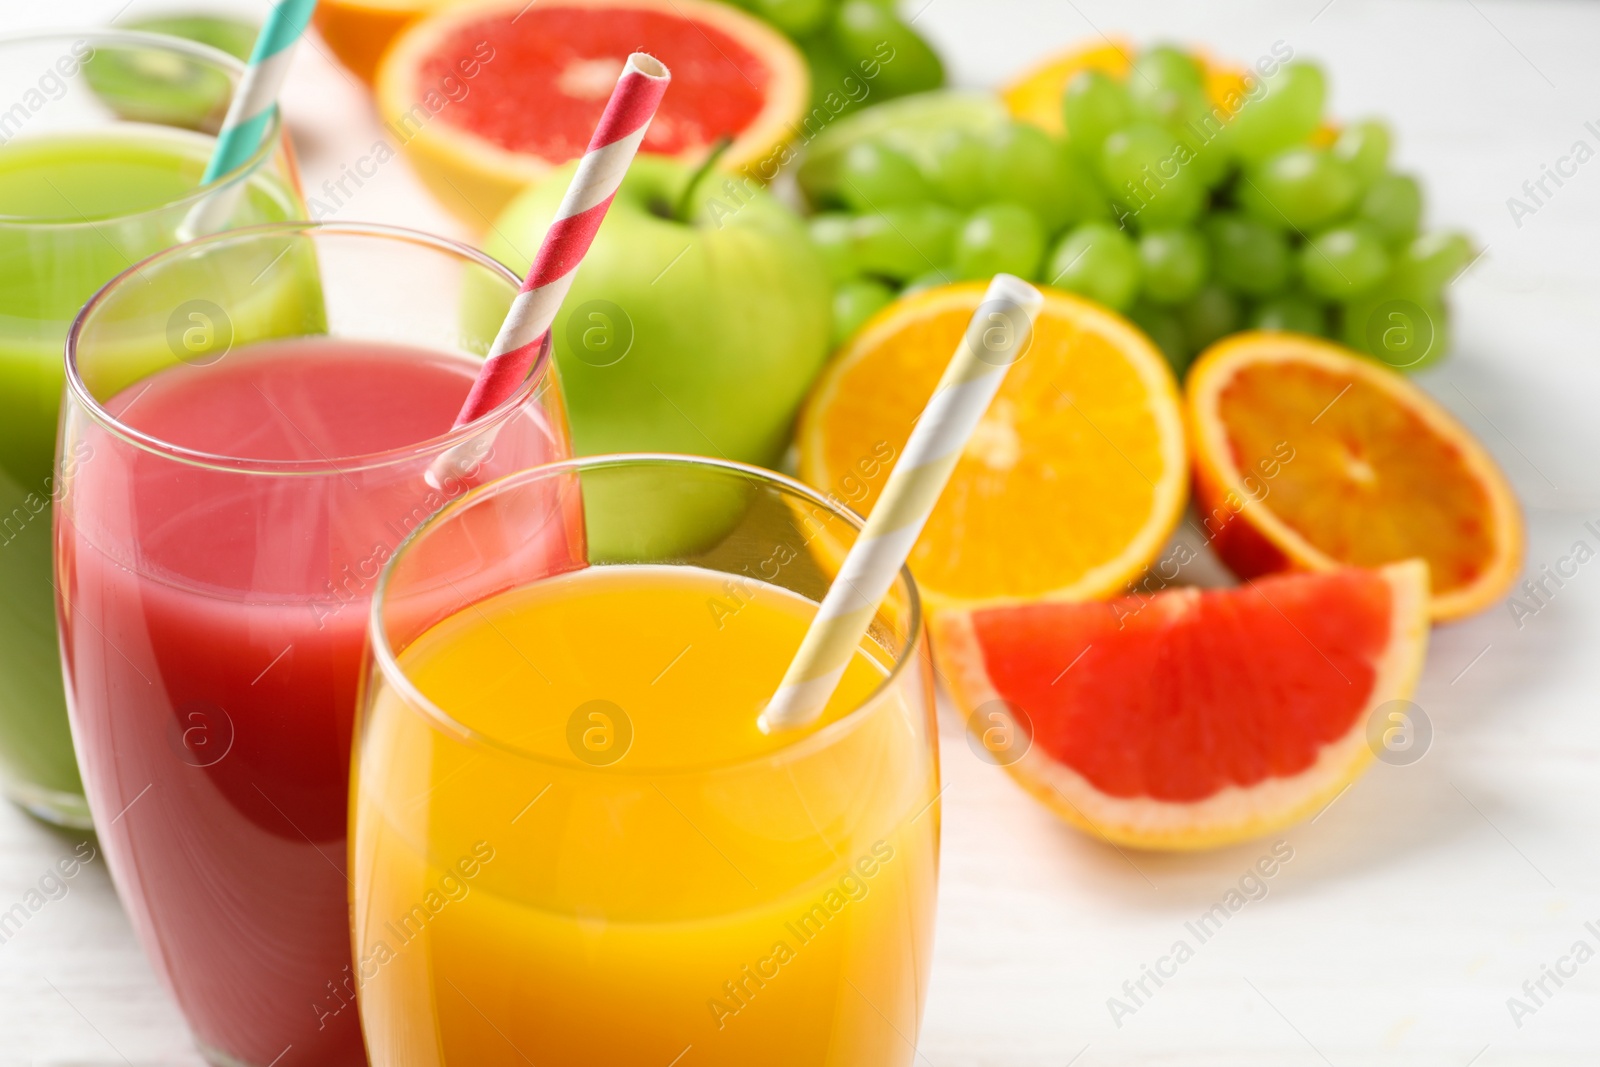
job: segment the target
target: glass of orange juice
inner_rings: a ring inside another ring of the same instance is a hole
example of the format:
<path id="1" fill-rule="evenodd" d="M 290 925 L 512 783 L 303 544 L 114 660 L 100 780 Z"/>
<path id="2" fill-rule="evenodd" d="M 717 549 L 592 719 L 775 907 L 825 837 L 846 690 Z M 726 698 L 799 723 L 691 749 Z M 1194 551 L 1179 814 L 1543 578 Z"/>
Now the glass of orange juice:
<path id="1" fill-rule="evenodd" d="M 938 770 L 930 662 L 916 589 L 903 570 L 819 722 L 794 732 L 765 735 L 756 723 L 860 524 L 846 508 L 784 477 L 740 464 L 687 457 L 608 456 L 553 463 L 471 491 L 420 526 L 386 566 L 372 609 L 369 666 L 357 733 L 350 851 L 360 1012 L 373 1063 L 382 1067 L 633 1064 L 900 1067 L 913 1061 L 929 968 L 939 849 Z"/>

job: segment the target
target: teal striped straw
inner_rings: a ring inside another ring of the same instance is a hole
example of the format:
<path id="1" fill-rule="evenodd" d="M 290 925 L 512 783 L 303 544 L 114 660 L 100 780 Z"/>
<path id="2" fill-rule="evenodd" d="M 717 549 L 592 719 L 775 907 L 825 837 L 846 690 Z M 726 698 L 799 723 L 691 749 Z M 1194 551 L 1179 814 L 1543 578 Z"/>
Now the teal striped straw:
<path id="1" fill-rule="evenodd" d="M 275 0 L 257 37 L 245 72 L 232 99 L 216 141 L 216 145 L 200 182 L 208 185 L 245 163 L 257 150 L 277 106 L 277 98 L 292 58 L 294 47 L 306 29 L 316 5 L 316 0 Z M 221 227 L 232 208 L 233 195 L 224 194 L 204 200 L 184 228 L 192 235 L 210 233 Z"/>
<path id="2" fill-rule="evenodd" d="M 260 145 L 264 131 L 277 104 L 277 97 L 292 57 L 294 47 L 308 24 L 316 5 L 316 0 L 279 0 L 272 7 L 255 42 L 247 69 L 235 93 L 218 136 L 216 147 L 202 178 L 202 184 L 208 184 L 244 163 Z"/>

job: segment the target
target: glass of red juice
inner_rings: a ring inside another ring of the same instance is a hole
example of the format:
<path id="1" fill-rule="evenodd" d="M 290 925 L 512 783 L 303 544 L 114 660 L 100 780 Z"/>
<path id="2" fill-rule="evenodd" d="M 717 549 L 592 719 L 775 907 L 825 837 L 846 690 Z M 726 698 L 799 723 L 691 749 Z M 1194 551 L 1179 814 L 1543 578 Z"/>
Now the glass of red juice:
<path id="1" fill-rule="evenodd" d="M 569 455 L 568 434 L 547 344 L 515 396 L 467 427 L 451 427 L 519 281 L 506 267 L 460 244 L 405 230 L 366 225 L 281 223 L 228 232 L 163 251 L 116 277 L 85 306 L 68 334 L 55 533 L 58 610 L 69 715 L 91 809 L 118 889 L 144 947 L 211 1063 L 255 1067 L 339 1067 L 366 1063 L 355 1005 L 349 927 L 346 821 L 351 732 L 368 604 L 383 563 L 428 515 L 478 482 Z"/>

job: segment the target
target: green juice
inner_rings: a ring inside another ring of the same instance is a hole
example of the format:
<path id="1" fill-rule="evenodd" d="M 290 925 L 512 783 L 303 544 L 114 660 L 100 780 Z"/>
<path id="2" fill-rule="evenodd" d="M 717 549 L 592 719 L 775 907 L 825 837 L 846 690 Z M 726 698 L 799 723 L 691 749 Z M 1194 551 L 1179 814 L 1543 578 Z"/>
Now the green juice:
<path id="1" fill-rule="evenodd" d="M 147 256 L 177 243 L 214 141 L 207 136 L 158 126 L 124 124 L 95 132 L 36 136 L 0 146 L 0 769 L 7 793 L 21 805 L 54 822 L 89 825 L 66 717 L 56 632 L 51 552 L 51 504 L 59 491 L 54 470 L 57 419 L 64 374 L 64 341 L 76 312 L 105 282 Z M 289 183 L 262 166 L 251 176 L 233 208 L 228 228 L 304 217 L 299 195 Z M 233 339 L 286 332 L 260 326 L 274 317 L 269 281 L 255 300 L 258 312 L 229 308 Z M 181 339 L 190 321 L 184 294 L 167 285 L 150 296 L 149 315 L 175 316 L 170 336 Z M 173 359 L 173 353 L 148 351 L 129 350 L 125 372 L 130 381 Z M 281 277 L 285 269 L 259 265 Z M 67 456 L 66 464 L 93 459 Z"/>

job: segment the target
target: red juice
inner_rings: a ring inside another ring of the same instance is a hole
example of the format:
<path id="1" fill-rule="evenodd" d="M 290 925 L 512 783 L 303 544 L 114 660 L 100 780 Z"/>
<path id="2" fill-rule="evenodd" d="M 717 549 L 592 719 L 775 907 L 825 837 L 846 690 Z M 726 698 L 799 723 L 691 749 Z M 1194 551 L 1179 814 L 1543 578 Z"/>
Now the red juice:
<path id="1" fill-rule="evenodd" d="M 148 954 L 208 1052 L 261 1067 L 365 1064 L 351 969 L 345 836 L 350 743 L 368 604 L 382 563 L 426 516 L 467 487 L 450 478 L 437 490 L 422 479 L 433 454 L 424 444 L 448 430 L 479 365 L 466 357 L 399 346 L 299 339 L 247 346 L 209 367 L 177 365 L 123 389 L 104 406 L 124 427 L 209 459 L 140 446 L 98 424 L 88 425 L 68 462 L 76 464 L 57 536 L 62 640 L 71 722 L 97 825 L 120 892 Z M 474 482 L 564 456 L 563 436 L 531 401 L 501 426 Z"/>

